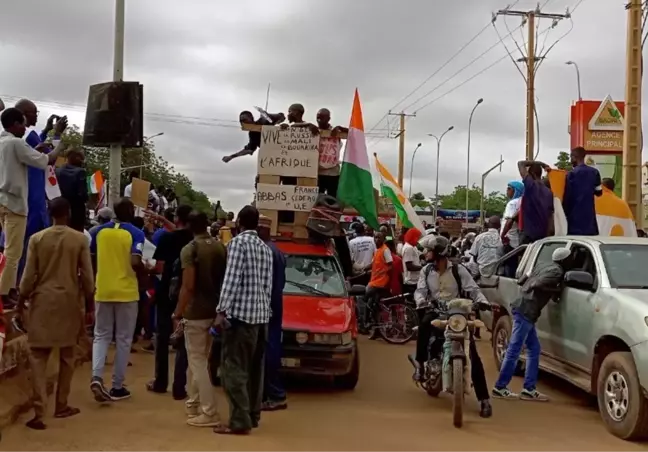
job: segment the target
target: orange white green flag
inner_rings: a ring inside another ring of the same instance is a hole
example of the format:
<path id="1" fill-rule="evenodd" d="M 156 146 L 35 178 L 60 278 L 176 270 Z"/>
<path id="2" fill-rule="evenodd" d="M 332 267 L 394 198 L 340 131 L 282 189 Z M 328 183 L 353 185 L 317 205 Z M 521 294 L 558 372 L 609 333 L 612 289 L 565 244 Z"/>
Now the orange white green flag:
<path id="1" fill-rule="evenodd" d="M 88 191 L 93 194 L 96 194 L 100 193 L 102 188 L 104 184 L 104 180 L 101 171 L 96 171 L 95 173 L 88 177 L 87 181 L 88 183 Z"/>
<path id="2" fill-rule="evenodd" d="M 365 220 L 372 227 L 377 229 L 379 225 L 370 166 L 367 150 L 361 106 L 357 89 L 356 88 L 354 99 L 348 135 L 341 170 L 338 188 L 337 197 L 344 204 L 353 207 Z"/>
<path id="3" fill-rule="evenodd" d="M 413 207 L 409 200 L 405 195 L 395 179 L 388 170 L 378 159 L 376 154 L 374 154 L 376 163 L 376 167 L 381 179 L 381 192 L 384 197 L 390 200 L 401 222 L 405 227 L 418 229 L 421 233 L 425 233 L 425 229 L 422 222 Z"/>

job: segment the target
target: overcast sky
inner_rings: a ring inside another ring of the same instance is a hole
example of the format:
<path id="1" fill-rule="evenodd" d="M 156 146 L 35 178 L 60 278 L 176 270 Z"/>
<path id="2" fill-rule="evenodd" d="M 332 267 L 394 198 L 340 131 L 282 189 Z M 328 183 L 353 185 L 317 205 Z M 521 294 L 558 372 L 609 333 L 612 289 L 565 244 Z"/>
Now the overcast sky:
<path id="1" fill-rule="evenodd" d="M 516 177 L 515 163 L 524 157 L 525 129 L 525 83 L 508 58 L 460 87 L 456 87 L 507 53 L 501 44 L 447 82 L 438 86 L 499 40 L 492 25 L 409 99 L 397 104 L 491 21 L 491 12 L 506 6 L 506 0 L 328 0 L 223 1 L 205 0 L 126 0 L 125 79 L 145 84 L 145 135 L 165 134 L 155 139 L 156 151 L 192 180 L 195 187 L 233 211 L 251 201 L 257 159 L 247 156 L 226 164 L 220 158 L 242 148 L 248 136 L 237 128 L 238 111 L 265 104 L 267 84 L 272 83 L 269 111 L 286 111 L 290 102 L 304 103 L 307 120 L 313 121 L 318 108 L 329 107 L 335 124 L 348 125 L 354 87 L 359 89 L 367 132 L 392 108 L 418 114 L 407 122 L 405 185 L 407 190 L 412 153 L 419 141 L 412 189 L 433 196 L 436 165 L 436 142 L 426 134 L 440 134 L 452 124 L 456 128 L 443 139 L 440 163 L 440 193 L 448 192 L 466 180 L 468 115 L 478 98 L 484 98 L 473 119 L 470 183 L 480 183 L 481 173 L 504 157 L 503 171 L 490 174 L 485 190 L 503 190 L 508 181 Z M 12 105 L 18 96 L 33 99 L 40 108 L 42 122 L 52 113 L 65 114 L 82 128 L 88 85 L 111 80 L 113 59 L 114 0 L 23 0 L 3 3 L 0 16 L 1 34 L 0 96 Z M 541 142 L 540 159 L 553 164 L 558 151 L 569 149 L 569 104 L 577 97 L 576 72 L 564 62 L 572 59 L 580 65 L 583 95 L 587 99 L 603 99 L 608 93 L 616 100 L 624 100 L 626 14 L 622 0 L 543 0 L 545 12 L 563 13 L 577 4 L 572 26 L 567 19 L 546 35 L 546 48 L 566 34 L 548 55 L 538 74 L 536 83 Z M 388 123 L 384 119 L 371 134 L 368 152 L 376 152 L 396 176 L 398 140 L 386 138 Z M 535 1 L 519 0 L 514 9 L 533 9 Z M 497 23 L 501 35 L 509 34 L 501 17 Z M 517 18 L 506 21 L 511 30 L 521 25 Z M 511 37 L 504 40 L 510 50 L 518 52 Z M 521 29 L 511 35 L 521 44 Z M 545 20 L 540 23 L 541 31 L 552 24 Z M 409 105 L 434 89 L 432 93 L 414 105 Z M 391 118 L 389 128 L 397 126 L 397 118 Z"/>

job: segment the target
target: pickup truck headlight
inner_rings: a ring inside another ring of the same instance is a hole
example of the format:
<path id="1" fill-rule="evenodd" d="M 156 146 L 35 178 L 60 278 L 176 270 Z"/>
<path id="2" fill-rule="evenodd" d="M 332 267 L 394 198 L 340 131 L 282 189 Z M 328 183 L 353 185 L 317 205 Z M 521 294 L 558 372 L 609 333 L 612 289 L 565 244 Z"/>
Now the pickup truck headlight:
<path id="1" fill-rule="evenodd" d="M 312 334 L 311 341 L 312 343 L 326 345 L 345 345 L 350 343 L 352 339 L 351 332 L 347 332 L 340 334 L 318 333 Z"/>

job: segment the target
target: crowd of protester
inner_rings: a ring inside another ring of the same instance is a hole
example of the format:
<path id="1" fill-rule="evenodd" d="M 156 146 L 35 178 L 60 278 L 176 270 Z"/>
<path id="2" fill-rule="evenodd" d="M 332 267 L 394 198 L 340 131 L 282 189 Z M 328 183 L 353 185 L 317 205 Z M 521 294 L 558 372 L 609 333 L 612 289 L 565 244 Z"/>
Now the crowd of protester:
<path id="1" fill-rule="evenodd" d="M 170 346 L 176 351 L 172 392 L 173 398 L 184 401 L 189 426 L 210 427 L 220 434 L 245 434 L 259 425 L 261 411 L 287 408 L 286 395 L 280 376 L 282 295 L 286 260 L 270 240 L 271 222 L 250 205 L 242 209 L 235 223 L 233 214 L 216 210 L 211 227 L 208 215 L 179 204 L 173 191 L 162 186 L 150 190 L 148 207 L 141 216 L 131 200 L 133 172 L 120 200 L 111 208 L 99 208 L 91 222 L 87 210 L 88 194 L 83 152 L 75 148 L 68 149 L 59 141 L 68 120 L 52 115 L 41 135 L 28 129 L 36 124 L 38 110 L 32 102 L 24 100 L 2 112 L 0 142 L 0 218 L 2 226 L 5 268 L 0 277 L 0 293 L 3 308 L 15 308 L 14 327 L 26 333 L 34 377 L 35 410 L 27 426 L 36 430 L 45 429 L 47 397 L 46 364 L 53 350 L 60 349 L 54 416 L 62 419 L 81 412 L 67 403 L 77 358 L 75 348 L 88 326 L 92 325 L 92 373 L 90 389 L 96 401 L 109 404 L 132 396 L 125 383 L 134 340 L 141 336 L 154 340 L 145 349 L 155 352 L 154 378 L 145 389 L 160 394 L 168 391 Z M 61 196 L 49 200 L 44 186 L 46 169 L 64 155 L 67 161 L 56 170 Z M 215 381 L 220 380 L 230 406 L 229 424 L 222 423 L 216 400 Z M 113 342 L 115 352 L 110 386 L 104 382 L 106 358 Z M 0 316 L 0 351 L 5 339 L 4 317 Z"/>

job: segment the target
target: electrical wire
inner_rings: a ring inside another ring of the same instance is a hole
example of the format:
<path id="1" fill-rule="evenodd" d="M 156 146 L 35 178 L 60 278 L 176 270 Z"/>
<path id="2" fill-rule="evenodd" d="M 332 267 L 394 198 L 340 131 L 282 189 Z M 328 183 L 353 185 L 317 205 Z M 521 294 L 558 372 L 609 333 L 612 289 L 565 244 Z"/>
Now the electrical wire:
<path id="1" fill-rule="evenodd" d="M 187 116 L 149 112 L 145 112 L 144 116 L 151 120 L 164 122 L 197 125 L 235 128 L 239 128 L 239 122 L 234 120 L 215 118 L 192 116 Z M 49 106 L 53 108 L 60 108 L 78 110 L 87 110 L 85 105 L 59 101 L 49 100 L 44 100 L 32 99 L 36 104 L 40 105 Z M 24 98 L 20 96 L 0 94 L 0 98 L 17 101 Z"/>
<path id="2" fill-rule="evenodd" d="M 524 80 L 526 82 L 527 82 L 527 78 L 526 76 L 520 68 L 513 56 L 504 42 L 504 40 L 502 36 L 497 28 L 496 24 L 493 20 L 492 24 L 495 31 L 500 41 L 514 65 Z M 523 58 L 526 58 L 523 53 Z"/>
<path id="3" fill-rule="evenodd" d="M 417 109 L 414 113 L 416 114 L 425 108 L 435 103 L 456 90 L 489 70 L 505 59 L 509 58 L 509 54 L 506 54 L 501 57 L 469 78 L 465 80 L 448 91 L 441 95 L 433 99 Z M 549 28 L 540 33 L 541 36 L 548 32 Z"/>
<path id="4" fill-rule="evenodd" d="M 479 55 L 472 60 L 467 64 L 453 74 L 442 82 L 407 106 L 405 109 L 406 111 L 436 91 L 441 87 L 454 78 L 487 54 L 501 43 L 498 41 L 492 45 Z M 506 39 L 508 36 L 505 36 Z"/>
<path id="5" fill-rule="evenodd" d="M 546 58 L 546 57 L 553 48 L 563 39 L 573 31 L 574 25 L 573 19 L 572 19 L 571 14 L 569 18 L 570 24 L 570 29 L 564 34 L 558 38 L 556 40 L 547 50 L 544 55 L 541 55 L 537 64 L 535 67 L 534 71 L 538 71 L 542 63 Z M 547 32 L 555 26 L 551 25 L 553 26 L 546 30 Z"/>
<path id="6" fill-rule="evenodd" d="M 370 132 L 379 126 L 386 118 L 389 123 L 388 117 L 391 111 L 396 109 L 401 104 L 413 95 L 449 64 L 467 48 L 471 44 L 485 32 L 489 24 L 487 24 L 482 28 L 476 34 L 456 51 L 453 55 L 408 94 L 401 99 L 382 116 L 369 130 Z M 509 5 L 508 8 L 515 6 L 521 0 L 515 0 L 513 4 Z M 406 108 L 401 110 L 406 110 Z"/>

